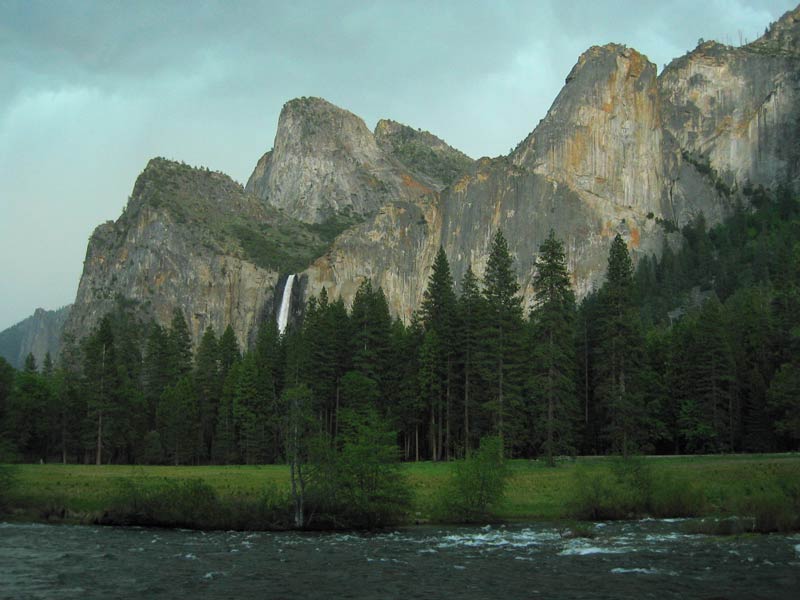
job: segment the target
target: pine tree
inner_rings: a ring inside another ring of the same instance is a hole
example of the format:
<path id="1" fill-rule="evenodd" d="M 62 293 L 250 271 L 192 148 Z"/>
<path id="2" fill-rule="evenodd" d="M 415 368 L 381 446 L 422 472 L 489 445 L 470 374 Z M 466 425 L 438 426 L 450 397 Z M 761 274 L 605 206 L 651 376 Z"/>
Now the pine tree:
<path id="1" fill-rule="evenodd" d="M 218 342 L 213 329 L 210 325 L 204 333 L 197 351 L 194 374 L 194 383 L 198 398 L 198 408 L 200 424 L 200 434 L 201 460 L 206 460 L 210 458 L 217 418 L 217 414 L 222 390 L 222 381 L 220 375 L 220 366 Z"/>
<path id="2" fill-rule="evenodd" d="M 605 434 L 613 450 L 627 456 L 631 452 L 639 449 L 644 439 L 644 423 L 647 417 L 644 400 L 640 390 L 641 362 L 644 352 L 638 312 L 634 302 L 633 275 L 632 263 L 626 244 L 618 233 L 610 248 L 606 281 L 600 293 L 601 313 L 599 352 L 597 359 L 598 378 L 597 393 L 605 413 Z"/>
<path id="3" fill-rule="evenodd" d="M 158 404 L 162 395 L 171 382 L 170 369 L 170 355 L 169 340 L 166 330 L 155 322 L 151 327 L 146 342 L 143 365 L 143 389 L 145 401 L 147 408 L 148 428 L 151 432 L 157 429 L 156 416 Z"/>
<path id="4" fill-rule="evenodd" d="M 183 313 L 179 308 L 175 308 L 168 336 L 169 342 L 170 355 L 169 360 L 170 374 L 173 384 L 180 378 L 189 374 L 192 368 L 192 345 L 191 338 Z"/>
<path id="5" fill-rule="evenodd" d="M 267 408 L 266 399 L 259 393 L 258 370 L 254 353 L 247 353 L 242 362 L 234 398 L 234 413 L 238 435 L 238 447 L 243 460 L 247 464 L 259 464 L 265 462 L 268 446 L 267 423 Z"/>
<path id="6" fill-rule="evenodd" d="M 221 464 L 233 464 L 239 461 L 238 447 L 237 443 L 238 437 L 236 425 L 235 400 L 241 366 L 241 361 L 235 361 L 231 365 L 224 379 L 218 412 L 212 451 L 214 462 Z"/>
<path id="7" fill-rule="evenodd" d="M 555 453 L 574 453 L 574 429 L 576 417 L 575 372 L 576 359 L 574 342 L 576 308 L 563 244 L 552 231 L 540 247 L 536 263 L 536 272 L 534 278 L 535 302 L 530 315 L 533 349 L 530 385 L 534 403 L 534 412 L 544 427 L 539 437 L 549 465 L 555 466 Z"/>
<path id="8" fill-rule="evenodd" d="M 433 358 L 439 363 L 436 372 L 443 380 L 436 386 L 440 391 L 440 396 L 436 401 L 438 414 L 431 422 L 431 426 L 437 429 L 437 454 L 433 460 L 451 459 L 452 405 L 452 398 L 455 379 L 456 348 L 455 343 L 456 297 L 453 288 L 453 281 L 445 252 L 440 245 L 436 256 L 424 295 L 420 313 L 425 330 L 436 334 L 439 355 Z"/>
<path id="9" fill-rule="evenodd" d="M 381 288 L 374 290 L 370 280 L 364 280 L 355 294 L 350 318 L 352 335 L 351 349 L 353 358 L 353 368 L 382 386 L 387 371 L 390 367 L 388 360 L 390 354 L 391 320 L 385 296 Z"/>
<path id="10" fill-rule="evenodd" d="M 442 378 L 440 369 L 441 365 L 440 361 L 441 351 L 439 339 L 435 331 L 430 330 L 425 333 L 420 350 L 419 387 L 421 398 L 421 405 L 427 407 L 428 417 L 428 433 L 430 460 L 438 460 L 441 455 L 440 438 L 437 434 L 436 419 L 442 396 Z"/>
<path id="11" fill-rule="evenodd" d="M 733 405 L 735 394 L 734 384 L 735 380 L 734 371 L 735 365 L 727 336 L 722 305 L 713 297 L 706 301 L 696 319 L 688 324 L 692 328 L 689 347 L 684 349 L 690 359 L 683 372 L 690 390 L 681 409 L 681 427 L 688 449 L 697 452 L 718 452 L 733 449 L 734 417 Z"/>
<path id="12" fill-rule="evenodd" d="M 462 399 L 463 417 L 463 442 L 465 457 L 469 458 L 473 444 L 472 431 L 475 427 L 472 423 L 476 404 L 476 390 L 480 389 L 480 357 L 482 341 L 482 331 L 485 326 L 486 312 L 486 307 L 484 299 L 480 291 L 477 278 L 469 265 L 461 282 L 461 294 L 458 300 L 457 308 L 458 320 L 458 340 L 463 378 L 463 395 Z"/>
<path id="13" fill-rule="evenodd" d="M 173 385 L 166 389 L 159 404 L 158 411 L 158 417 L 160 440 L 166 456 L 176 465 L 196 463 L 200 450 L 200 425 L 195 387 L 192 378 L 188 375 L 184 375 Z"/>
<path id="14" fill-rule="evenodd" d="M 488 406 L 494 415 L 495 430 L 505 448 L 513 442 L 508 437 L 515 420 L 508 418 L 515 413 L 518 405 L 521 373 L 521 355 L 522 309 L 517 278 L 507 243 L 502 231 L 498 231 L 493 239 L 484 279 L 484 294 L 487 310 L 484 334 L 486 353 L 485 374 L 493 390 Z"/>
<path id="15" fill-rule="evenodd" d="M 232 367 L 235 363 L 241 360 L 241 353 L 234 331 L 229 323 L 219 341 L 220 369 L 221 378 L 225 378 Z"/>
<path id="16" fill-rule="evenodd" d="M 110 318 L 107 314 L 101 320 L 98 328 L 86 341 L 84 345 L 84 362 L 83 366 L 84 380 L 84 393 L 87 398 L 89 420 L 94 423 L 95 433 L 95 461 L 97 465 L 102 465 L 104 445 L 108 443 L 104 439 L 110 418 L 115 406 L 115 396 L 119 388 L 118 372 L 114 336 Z"/>

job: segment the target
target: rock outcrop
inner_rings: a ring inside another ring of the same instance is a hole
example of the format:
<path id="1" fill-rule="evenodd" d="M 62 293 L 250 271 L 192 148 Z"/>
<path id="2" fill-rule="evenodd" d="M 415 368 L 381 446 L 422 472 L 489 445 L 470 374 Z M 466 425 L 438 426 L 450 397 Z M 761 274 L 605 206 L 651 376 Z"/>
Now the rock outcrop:
<path id="1" fill-rule="evenodd" d="M 433 135 L 386 119 L 379 122 L 373 134 L 359 117 L 316 97 L 288 101 L 281 113 L 273 148 L 258 161 L 245 189 L 225 176 L 160 160 L 152 161 L 137 182 L 130 204 L 117 222 L 100 226 L 91 238 L 76 304 L 65 329 L 75 334 L 86 333 L 120 297 L 137 303 L 143 312 L 166 324 L 175 306 L 184 310 L 196 341 L 208 324 L 219 331 L 230 323 L 244 346 L 261 320 L 274 314 L 274 300 L 289 273 L 302 273 L 293 292 L 296 306 L 323 287 L 351 302 L 359 283 L 366 278 L 383 287 L 392 311 L 406 319 L 419 306 L 438 246 L 444 247 L 457 281 L 470 264 L 479 276 L 484 272 L 492 236 L 502 228 L 515 256 L 523 293 L 530 300 L 537 249 L 552 228 L 566 244 L 568 261 L 579 297 L 603 281 L 610 241 L 619 232 L 626 239 L 634 257 L 659 252 L 665 242 L 678 242 L 675 230 L 702 211 L 710 223 L 720 220 L 751 186 L 800 186 L 800 60 L 800 8 L 788 13 L 760 39 L 739 49 L 708 42 L 673 62 L 659 75 L 651 62 L 636 50 L 615 44 L 590 48 L 580 57 L 543 121 L 508 156 L 474 161 Z"/>
<path id="2" fill-rule="evenodd" d="M 5 330 L 0 333 L 0 355 L 4 358 L 14 367 L 18 369 L 23 368 L 25 359 L 29 353 L 33 355 L 38 365 L 42 365 L 47 354 L 55 361 L 60 353 L 64 325 L 70 313 L 71 304 L 56 310 L 46 310 L 38 307 L 33 315 Z"/>
<path id="3" fill-rule="evenodd" d="M 139 177 L 124 213 L 117 221 L 103 224 L 95 230 L 90 240 L 75 304 L 65 327 L 66 332 L 80 337 L 93 329 L 103 315 L 112 310 L 120 300 L 135 304 L 143 317 L 167 326 L 176 307 L 183 311 L 194 341 L 198 342 L 207 326 L 212 326 L 219 335 L 230 323 L 242 347 L 246 347 L 262 319 L 271 317 L 274 311 L 273 295 L 280 273 L 304 264 L 323 252 L 327 244 L 319 234 L 266 206 L 225 175 L 161 159 L 152 159 Z"/>
<path id="4" fill-rule="evenodd" d="M 383 287 L 393 311 L 407 317 L 419 305 L 436 248 L 443 245 L 457 280 L 470 264 L 479 276 L 485 268 L 490 240 L 498 228 L 504 231 L 515 256 L 525 299 L 531 299 L 535 255 L 551 227 L 565 242 L 576 289 L 581 296 L 602 282 L 611 238 L 621 232 L 635 258 L 645 253 L 658 253 L 673 231 L 702 212 L 711 223 L 720 221 L 738 199 L 747 202 L 741 191 L 750 184 L 772 188 L 785 183 L 799 187 L 800 117 L 797 48 L 800 9 L 793 10 L 772 26 L 763 38 L 739 49 L 708 42 L 673 63 L 658 77 L 656 67 L 637 51 L 617 44 L 591 48 L 580 57 L 545 118 L 507 158 L 480 160 L 473 170 L 434 197 L 412 203 L 396 203 L 338 239 L 332 250 L 308 269 L 309 290 L 316 293 L 323 286 L 350 301 L 357 282 L 368 276 Z"/>
<path id="5" fill-rule="evenodd" d="M 273 148 L 260 159 L 246 186 L 246 190 L 293 218 L 310 223 L 322 223 L 337 215 L 365 216 L 374 214 L 386 203 L 395 200 L 411 200 L 432 191 L 425 183 L 417 180 L 411 172 L 382 150 L 361 118 L 320 98 L 299 98 L 286 103 L 281 111 Z"/>
<path id="6" fill-rule="evenodd" d="M 461 175 L 471 169 L 474 160 L 429 132 L 416 129 L 389 119 L 382 119 L 377 123 L 374 134 L 379 147 L 389 155 L 400 161 L 420 179 L 427 181 L 431 187 L 438 191 L 451 184 Z"/>

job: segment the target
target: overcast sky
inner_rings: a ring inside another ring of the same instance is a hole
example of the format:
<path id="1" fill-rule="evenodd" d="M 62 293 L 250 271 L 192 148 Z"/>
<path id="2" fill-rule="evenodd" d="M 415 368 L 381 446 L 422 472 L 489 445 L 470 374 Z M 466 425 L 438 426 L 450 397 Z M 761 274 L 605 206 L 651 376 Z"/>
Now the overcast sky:
<path id="1" fill-rule="evenodd" d="M 738 45 L 740 38 L 753 40 L 794 4 L 787 0 L 681 0 L 589 1 L 561 0 L 413 1 L 169 2 L 68 2 L 0 1 L 0 331 L 31 314 L 36 307 L 57 308 L 74 300 L 88 238 L 97 224 L 118 218 L 138 174 L 152 156 L 163 156 L 223 171 L 244 183 L 260 155 L 271 147 L 282 103 L 297 96 L 320 96 L 363 117 L 370 128 L 384 116 L 430 131 L 473 157 L 503 155 L 529 133 L 545 114 L 579 55 L 592 44 L 624 43 L 646 54 L 659 68 L 694 47 L 700 37 Z"/>

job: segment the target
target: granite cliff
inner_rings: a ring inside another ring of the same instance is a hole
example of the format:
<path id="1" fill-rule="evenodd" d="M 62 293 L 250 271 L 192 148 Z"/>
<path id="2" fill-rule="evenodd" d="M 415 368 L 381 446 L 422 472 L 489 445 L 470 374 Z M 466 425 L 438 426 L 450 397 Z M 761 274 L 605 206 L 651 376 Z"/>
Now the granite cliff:
<path id="1" fill-rule="evenodd" d="M 757 185 L 772 188 L 785 183 L 798 188 L 800 126 L 798 40 L 800 36 L 800 8 L 788 13 L 755 43 L 736 48 L 709 42 L 671 63 L 659 76 L 655 65 L 635 50 L 616 44 L 590 48 L 580 57 L 545 118 L 509 156 L 477 161 L 471 171 L 447 188 L 420 201 L 384 205 L 380 213 L 338 238 L 331 251 L 307 270 L 310 292 L 324 287 L 349 299 L 360 280 L 369 277 L 384 288 L 393 310 L 406 318 L 420 304 L 434 252 L 442 244 L 458 280 L 470 263 L 479 276 L 485 268 L 490 238 L 498 228 L 504 231 L 515 256 L 526 301 L 532 296 L 533 267 L 538 247 L 551 227 L 565 241 L 576 288 L 580 296 L 602 281 L 610 241 L 617 232 L 624 236 L 635 258 L 645 253 L 658 253 L 666 240 L 679 241 L 673 231 L 702 211 L 709 222 L 718 222 L 737 201 L 748 202 L 742 190 Z"/>
<path id="2" fill-rule="evenodd" d="M 55 360 L 60 350 L 64 325 L 70 313 L 71 304 L 55 310 L 46 310 L 38 307 L 33 315 L 8 328 L 0 333 L 0 355 L 8 361 L 15 368 L 22 369 L 27 355 L 32 353 L 38 365 L 42 365 L 48 351 Z"/>
<path id="3" fill-rule="evenodd" d="M 621 232 L 635 257 L 660 250 L 665 242 L 679 242 L 674 230 L 702 211 L 710 222 L 718 221 L 753 186 L 797 185 L 800 174 L 800 60 L 800 8 L 788 13 L 755 43 L 736 48 L 708 42 L 674 61 L 661 72 L 637 50 L 616 44 L 592 47 L 580 57 L 543 121 L 507 156 L 474 161 L 430 133 L 382 119 L 372 133 L 358 116 L 315 97 L 288 101 L 281 113 L 273 147 L 262 156 L 244 188 L 224 175 L 156 159 L 142 173 L 121 219 L 99 226 L 90 241 L 78 295 L 65 330 L 78 335 L 88 332 L 119 298 L 138 303 L 143 313 L 167 324 L 175 306 L 184 310 L 196 341 L 208 324 L 220 331 L 231 323 L 242 345 L 251 340 L 259 320 L 273 316 L 287 273 L 301 273 L 294 294 L 297 302 L 324 287 L 349 302 L 365 277 L 382 286 L 394 313 L 407 318 L 419 304 L 437 247 L 444 246 L 457 280 L 470 264 L 479 276 L 485 268 L 490 240 L 498 228 L 504 231 L 515 256 L 525 298 L 532 296 L 533 267 L 538 247 L 552 227 L 565 242 L 576 288 L 581 296 L 603 279 L 610 240 Z"/>
<path id="4" fill-rule="evenodd" d="M 324 230 L 295 221 L 243 191 L 242 186 L 223 174 L 158 158 L 151 160 L 136 182 L 126 209 L 116 222 L 108 222 L 96 228 L 90 240 L 75 304 L 65 325 L 65 332 L 80 337 L 95 327 L 101 317 L 121 301 L 134 304 L 143 318 L 150 318 L 167 325 L 176 306 L 184 311 L 194 342 L 198 341 L 209 324 L 219 333 L 231 324 L 243 348 L 249 343 L 257 325 L 264 318 L 272 316 L 272 299 L 281 274 L 299 269 L 323 252 L 338 229 L 334 225 Z"/>

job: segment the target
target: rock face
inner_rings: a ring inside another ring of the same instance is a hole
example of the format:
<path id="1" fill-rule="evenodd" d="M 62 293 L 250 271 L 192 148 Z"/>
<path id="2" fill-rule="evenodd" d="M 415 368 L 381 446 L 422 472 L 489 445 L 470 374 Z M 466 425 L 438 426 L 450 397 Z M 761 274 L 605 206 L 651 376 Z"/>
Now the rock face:
<path id="1" fill-rule="evenodd" d="M 175 307 L 182 309 L 195 344 L 209 324 L 219 335 L 230 323 L 242 347 L 246 347 L 260 322 L 272 316 L 274 290 L 284 263 L 299 255 L 309 258 L 322 252 L 325 246 L 321 239 L 303 226 L 280 215 L 243 191 L 241 186 L 223 174 L 194 168 L 162 159 L 153 159 L 138 179 L 126 209 L 116 222 L 105 223 L 96 229 L 90 240 L 75 304 L 66 325 L 65 331 L 80 337 L 91 331 L 105 314 L 114 308 L 119 299 L 135 303 L 142 316 L 169 325 Z"/>
<path id="2" fill-rule="evenodd" d="M 294 218 L 309 223 L 321 223 L 338 214 L 365 216 L 373 214 L 388 201 L 413 199 L 430 191 L 429 187 L 418 180 L 395 159 L 383 152 L 362 119 L 319 98 L 301 98 L 286 103 L 281 111 L 273 149 L 260 159 L 245 189 Z"/>
<path id="3" fill-rule="evenodd" d="M 0 333 L 0 355 L 4 358 L 14 367 L 18 369 L 23 368 L 25 359 L 29 353 L 33 354 L 38 366 L 43 364 L 46 354 L 50 352 L 51 358 L 55 361 L 60 351 L 64 325 L 70 313 L 71 304 L 58 309 L 49 311 L 38 307 L 33 315 Z"/>
<path id="4" fill-rule="evenodd" d="M 770 28 L 764 38 L 740 49 L 708 43 L 674 62 L 657 78 L 656 67 L 637 51 L 615 44 L 591 48 L 579 58 L 546 117 L 508 158 L 479 160 L 472 171 L 444 190 L 421 201 L 383 206 L 381 213 L 339 238 L 333 249 L 307 270 L 311 293 L 325 287 L 349 301 L 359 280 L 368 277 L 383 287 L 393 311 L 407 317 L 420 303 L 434 254 L 440 244 L 445 249 L 457 280 L 470 264 L 479 276 L 484 272 L 491 237 L 502 228 L 515 257 L 525 299 L 531 299 L 535 256 L 550 227 L 566 242 L 568 259 L 579 297 L 602 282 L 611 238 L 621 232 L 634 256 L 659 252 L 670 231 L 703 212 L 709 222 L 719 221 L 736 202 L 747 183 L 772 188 L 786 182 L 798 188 L 800 140 L 798 89 L 800 10 L 795 9 Z"/>
<path id="5" fill-rule="evenodd" d="M 251 338 L 260 320 L 274 314 L 274 299 L 289 273 L 300 273 L 293 291 L 293 311 L 300 310 L 304 299 L 325 287 L 349 303 L 365 277 L 383 287 L 393 313 L 406 318 L 419 306 L 438 246 L 444 247 L 457 281 L 470 264 L 479 276 L 484 273 L 491 239 L 502 228 L 515 256 L 524 296 L 530 299 L 537 250 L 551 228 L 565 241 L 568 261 L 579 297 L 603 281 L 611 238 L 622 233 L 634 257 L 659 252 L 665 242 L 678 242 L 675 230 L 702 211 L 710 223 L 720 220 L 750 185 L 800 187 L 800 8 L 788 13 L 758 41 L 738 49 L 709 42 L 673 62 L 661 73 L 638 51 L 616 44 L 590 48 L 580 57 L 545 118 L 507 157 L 474 161 L 431 134 L 386 119 L 379 122 L 373 134 L 357 116 L 316 97 L 288 101 L 281 113 L 273 149 L 260 158 L 245 189 L 223 175 L 160 160 L 152 161 L 137 182 L 130 204 L 117 222 L 100 226 L 91 239 L 77 300 L 65 330 L 81 336 L 120 298 L 131 300 L 161 323 L 168 323 L 174 306 L 184 310 L 196 341 L 209 323 L 218 331 L 231 323 L 242 346 Z"/>
<path id="6" fill-rule="evenodd" d="M 800 11 L 788 14 L 761 39 L 745 47 L 733 48 L 710 42 L 701 45 L 688 55 L 673 61 L 665 70 L 660 79 L 661 98 L 664 108 L 664 129 L 689 160 L 708 165 L 723 182 L 730 186 L 747 182 L 773 188 L 782 183 L 796 184 L 800 165 L 800 149 L 796 143 L 800 134 L 800 55 L 796 43 L 800 36 Z"/>

